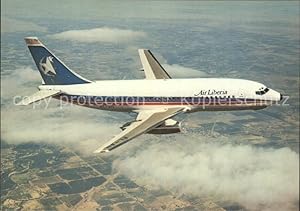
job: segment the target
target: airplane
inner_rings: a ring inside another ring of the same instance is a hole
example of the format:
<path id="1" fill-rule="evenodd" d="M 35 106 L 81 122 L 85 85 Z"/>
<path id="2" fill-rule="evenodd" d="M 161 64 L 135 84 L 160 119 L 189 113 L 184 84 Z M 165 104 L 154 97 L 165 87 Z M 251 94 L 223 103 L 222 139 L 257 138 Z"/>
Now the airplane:
<path id="1" fill-rule="evenodd" d="M 122 131 L 95 151 L 95 153 L 108 152 L 145 133 L 156 134 L 166 134 L 177 133 L 181 131 L 181 123 L 171 118 L 179 114 L 203 111 L 215 111 L 252 110 L 262 109 L 282 100 L 283 95 L 259 82 L 241 79 L 221 78 L 203 78 L 175 79 L 171 77 L 155 57 L 150 50 L 144 49 L 139 49 L 138 51 L 145 75 L 145 79 L 137 80 L 99 80 L 91 81 L 79 75 L 69 68 L 57 57 L 50 51 L 45 46 L 37 37 L 26 37 L 25 41 L 42 78 L 42 85 L 38 86 L 39 91 L 30 96 L 20 101 L 17 105 L 27 105 L 50 97 L 78 105 L 97 109 L 124 112 L 133 112 L 137 114 L 134 121 L 126 123 L 121 127 Z"/>

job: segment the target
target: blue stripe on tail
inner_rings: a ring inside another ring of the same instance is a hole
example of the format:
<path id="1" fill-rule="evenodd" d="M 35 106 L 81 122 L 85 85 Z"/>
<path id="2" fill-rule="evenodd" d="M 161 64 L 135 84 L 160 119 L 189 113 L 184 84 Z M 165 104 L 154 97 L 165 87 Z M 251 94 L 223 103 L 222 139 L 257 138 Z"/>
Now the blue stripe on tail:
<path id="1" fill-rule="evenodd" d="M 71 70 L 64 64 L 53 54 L 43 45 L 40 42 L 36 37 L 35 43 L 30 43 L 32 38 L 25 38 L 27 44 L 31 54 L 42 77 L 46 85 L 65 85 L 78 84 L 89 83 L 92 82 L 82 77 Z"/>

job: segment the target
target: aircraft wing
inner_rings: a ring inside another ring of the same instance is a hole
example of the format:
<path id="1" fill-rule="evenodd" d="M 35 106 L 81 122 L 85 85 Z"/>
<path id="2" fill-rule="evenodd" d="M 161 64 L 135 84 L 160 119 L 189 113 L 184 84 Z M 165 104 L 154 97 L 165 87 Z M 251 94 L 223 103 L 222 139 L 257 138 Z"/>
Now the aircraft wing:
<path id="1" fill-rule="evenodd" d="M 141 61 L 146 77 L 146 79 L 167 79 L 171 79 L 170 75 L 166 72 L 166 71 L 161 65 L 151 52 L 152 51 L 144 49 L 140 49 L 138 50 Z"/>
<path id="2" fill-rule="evenodd" d="M 17 105 L 28 105 L 32 103 L 36 102 L 49 97 L 54 96 L 60 93 L 62 91 L 52 90 L 39 90 L 39 91 L 33 94 L 32 95 L 25 98 L 23 100 L 16 104 Z"/>
<path id="3" fill-rule="evenodd" d="M 132 123 L 124 130 L 119 134 L 99 148 L 93 153 L 107 152 L 112 150 L 126 143 L 136 137 L 152 129 L 160 124 L 167 119 L 172 117 L 182 112 L 183 112 L 184 108 L 180 108 L 176 107 L 178 108 L 170 108 L 162 110 L 146 111 L 141 111 L 138 115 L 135 121 Z"/>

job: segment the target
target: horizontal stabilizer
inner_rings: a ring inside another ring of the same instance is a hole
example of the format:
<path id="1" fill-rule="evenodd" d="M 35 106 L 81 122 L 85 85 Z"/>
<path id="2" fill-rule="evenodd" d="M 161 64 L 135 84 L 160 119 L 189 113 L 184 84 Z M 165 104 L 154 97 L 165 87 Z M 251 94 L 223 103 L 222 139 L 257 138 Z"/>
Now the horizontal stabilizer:
<path id="1" fill-rule="evenodd" d="M 60 93 L 60 91 L 54 90 L 41 90 L 37 92 L 30 96 L 23 98 L 24 99 L 15 105 L 28 105 L 32 103 L 36 102 L 49 97 L 54 96 Z"/>

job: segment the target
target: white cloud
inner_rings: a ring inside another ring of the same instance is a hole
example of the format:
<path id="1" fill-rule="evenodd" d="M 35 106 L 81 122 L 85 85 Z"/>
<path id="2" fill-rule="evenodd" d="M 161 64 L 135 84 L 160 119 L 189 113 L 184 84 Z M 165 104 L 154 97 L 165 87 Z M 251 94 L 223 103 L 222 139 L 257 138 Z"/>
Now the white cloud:
<path id="1" fill-rule="evenodd" d="M 31 94 L 31 92 L 36 91 L 36 86 L 40 85 L 42 80 L 38 70 L 33 70 L 32 68 L 28 67 L 20 67 L 14 70 L 2 70 L 1 81 L 1 98 L 4 99 L 11 99 L 12 101 L 13 96 L 18 95 Z"/>
<path id="2" fill-rule="evenodd" d="M 192 194 L 198 196 L 214 196 L 218 199 L 231 200 L 239 203 L 250 210 L 291 210 L 295 208 L 299 198 L 299 155 L 288 148 L 274 149 L 265 149 L 253 147 L 246 145 L 237 145 L 210 143 L 204 143 L 203 140 L 194 140 L 190 137 L 185 140 L 177 136 L 175 140 L 170 141 L 164 140 L 159 143 L 149 145 L 149 139 L 144 148 L 132 155 L 128 155 L 114 162 L 114 166 L 124 174 L 135 179 L 139 184 L 158 188 L 161 187 L 175 191 L 181 194 Z"/>
<path id="3" fill-rule="evenodd" d="M 120 131 L 117 124 L 112 120 L 114 116 L 110 116 L 110 114 L 103 111 L 95 110 L 77 106 L 64 105 L 60 109 L 60 102 L 52 98 L 48 107 L 45 101 L 27 106 L 17 106 L 13 104 L 14 96 L 24 96 L 32 94 L 37 91 L 37 86 L 41 84 L 41 78 L 38 71 L 34 70 L 29 67 L 21 67 L 14 70 L 3 70 L 1 81 L 1 101 L 3 104 L 1 110 L 1 138 L 9 143 L 39 142 L 44 143 L 62 144 L 65 146 L 70 147 L 82 153 L 92 153 L 98 147 L 113 136 L 110 134 L 116 134 Z"/>
<path id="4" fill-rule="evenodd" d="M 171 76 L 171 77 L 178 78 L 194 78 L 207 77 L 208 75 L 208 74 L 204 72 L 199 70 L 194 70 L 196 69 L 186 67 L 176 64 L 171 65 L 167 64 L 162 64 L 162 65 Z"/>
<path id="5" fill-rule="evenodd" d="M 74 41 L 87 43 L 100 42 L 110 42 L 115 43 L 122 42 L 126 42 L 134 40 L 145 37 L 146 35 L 147 34 L 141 31 L 126 30 L 122 29 L 114 28 L 102 27 L 104 28 L 98 28 L 82 30 L 72 30 L 59 33 L 51 35 L 49 36 L 55 39 Z"/>
<path id="6" fill-rule="evenodd" d="M 59 144 L 75 149 L 82 153 L 88 153 L 90 154 L 102 144 L 111 138 L 111 134 L 118 133 L 118 128 L 114 123 L 110 123 L 102 112 L 97 112 L 97 118 L 101 119 L 97 121 L 90 115 L 92 111 L 82 107 L 80 108 L 76 106 L 64 106 L 61 110 L 57 105 L 56 107 L 58 101 L 53 100 L 49 108 L 45 109 L 45 103 L 38 106 L 18 107 L 16 106 L 2 110 L 1 120 L 2 120 L 1 134 L 3 139 L 9 143 L 16 143 L 33 142 Z"/>
<path id="7" fill-rule="evenodd" d="M 47 31 L 47 27 L 41 26 L 32 22 L 26 21 L 16 20 L 18 19 L 3 18 L 1 21 L 1 32 L 4 33 L 17 32 L 36 31 L 41 32 L 45 32 Z"/>

